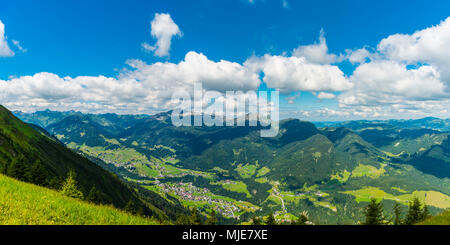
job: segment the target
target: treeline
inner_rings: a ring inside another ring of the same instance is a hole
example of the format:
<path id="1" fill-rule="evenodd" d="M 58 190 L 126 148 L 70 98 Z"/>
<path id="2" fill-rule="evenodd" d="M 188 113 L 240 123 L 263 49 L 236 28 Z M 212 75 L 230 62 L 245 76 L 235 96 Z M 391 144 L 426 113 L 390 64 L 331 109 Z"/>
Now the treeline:
<path id="1" fill-rule="evenodd" d="M 380 200 L 378 203 L 376 199 L 372 198 L 370 202 L 364 210 L 365 220 L 359 224 L 366 225 L 411 225 L 419 223 L 431 217 L 428 206 L 424 203 L 423 205 L 418 198 L 415 198 L 409 202 L 408 209 L 405 216 L 402 215 L 403 212 L 401 203 L 396 202 L 393 208 L 392 216 L 385 215 L 384 208 Z M 251 221 L 252 225 L 310 225 L 314 224 L 309 220 L 307 212 L 302 212 L 297 220 L 282 223 L 277 221 L 272 212 L 265 220 L 258 217 L 253 217 Z"/>
<path id="2" fill-rule="evenodd" d="M 66 178 L 58 177 L 49 178 L 49 175 L 45 167 L 40 160 L 36 160 L 32 165 L 28 164 L 23 155 L 19 155 L 10 162 L 6 162 L 0 165 L 0 173 L 18 180 L 45 187 L 56 190 L 69 197 L 78 199 L 95 204 L 100 204 L 105 203 L 100 192 L 93 184 L 89 192 L 85 193 L 82 192 L 79 187 L 76 178 L 76 174 L 74 170 L 69 171 Z M 124 208 L 125 211 L 135 214 L 140 214 L 144 213 L 141 207 L 135 207 L 135 204 L 130 200 Z"/>
<path id="3" fill-rule="evenodd" d="M 85 194 L 78 188 L 77 184 L 75 171 L 70 170 L 66 178 L 66 179 L 55 177 L 50 179 L 47 170 L 40 160 L 37 160 L 30 166 L 22 155 L 20 155 L 13 159 L 10 163 L 6 162 L 0 166 L 0 173 L 18 180 L 53 189 L 61 192 L 63 195 L 91 202 L 97 204 L 102 203 L 101 195 L 94 185 L 92 187 L 89 192 Z"/>
<path id="4" fill-rule="evenodd" d="M 43 163 L 38 159 L 34 161 L 29 160 L 21 154 L 16 155 L 18 156 L 9 161 L 0 162 L 0 173 L 18 180 L 55 190 L 60 192 L 64 195 L 70 197 L 96 204 L 110 204 L 110 201 L 106 200 L 102 192 L 93 184 L 90 186 L 82 186 L 77 180 L 77 175 L 74 169 L 69 170 L 65 177 L 61 176 L 54 176 L 48 171 Z M 129 213 L 145 217 L 153 217 L 163 223 L 171 222 L 175 221 L 178 213 L 184 214 L 189 212 L 179 203 L 172 204 L 160 196 L 139 186 L 132 183 L 128 183 L 135 193 L 143 203 L 138 203 L 131 199 L 119 208 Z M 154 205 L 157 209 L 151 209 Z"/>
<path id="5" fill-rule="evenodd" d="M 7 161 L 0 165 L 0 173 L 19 180 L 42 186 L 50 187 L 53 182 L 48 179 L 48 174 L 46 169 L 40 160 L 36 160 L 32 165 L 28 164 L 23 155 L 17 155 L 19 156 L 11 160 L 13 161 L 7 162 Z"/>
<path id="6" fill-rule="evenodd" d="M 218 218 L 215 211 L 212 209 L 209 215 L 206 219 L 200 215 L 199 210 L 195 207 L 191 210 L 190 215 L 180 214 L 177 219 L 174 225 L 213 225 L 222 224 L 218 222 Z M 265 219 L 258 217 L 253 217 L 251 220 L 251 225 L 283 225 L 287 224 L 294 225 L 310 225 L 313 223 L 309 221 L 308 215 L 306 212 L 302 212 L 297 220 L 292 221 L 288 223 L 279 223 L 275 218 L 274 214 L 270 213 L 268 217 Z"/>
<path id="7" fill-rule="evenodd" d="M 175 225 L 216 225 L 218 224 L 218 220 L 215 210 L 211 210 L 210 214 L 206 219 L 206 220 L 202 217 L 199 210 L 195 207 L 191 210 L 190 215 L 183 214 L 179 214 L 175 222 Z"/>
<path id="8" fill-rule="evenodd" d="M 381 202 L 377 202 L 373 197 L 370 202 L 364 211 L 365 221 L 361 224 L 368 225 L 390 225 L 388 224 L 397 225 L 412 225 L 423 221 L 431 216 L 428 207 L 425 203 L 423 205 L 418 198 L 414 198 L 410 203 L 409 201 L 408 209 L 405 217 L 402 217 L 402 208 L 400 204 L 396 202 L 393 208 L 394 217 L 387 217 L 384 213 L 384 208 Z"/>
<path id="9" fill-rule="evenodd" d="M 265 220 L 261 218 L 257 217 L 252 218 L 251 223 L 251 225 L 312 225 L 313 223 L 309 220 L 307 212 L 302 212 L 297 219 L 292 221 L 288 222 L 281 223 L 276 220 L 274 214 L 272 213 L 271 212 Z"/>

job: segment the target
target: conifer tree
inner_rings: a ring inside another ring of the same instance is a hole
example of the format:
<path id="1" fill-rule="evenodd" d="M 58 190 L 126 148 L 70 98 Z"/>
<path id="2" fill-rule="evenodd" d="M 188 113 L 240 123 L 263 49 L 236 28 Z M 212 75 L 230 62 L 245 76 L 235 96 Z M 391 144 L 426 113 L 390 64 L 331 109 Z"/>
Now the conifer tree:
<path id="1" fill-rule="evenodd" d="M 400 204 L 396 202 L 394 206 L 394 225 L 399 225 L 402 223 L 401 212 L 402 214 L 402 209 Z"/>
<path id="2" fill-rule="evenodd" d="M 299 217 L 295 222 L 295 220 L 290 223 L 293 225 L 307 225 L 308 220 L 309 222 L 308 216 L 306 212 L 302 212 Z"/>
<path id="3" fill-rule="evenodd" d="M 383 207 L 380 200 L 380 202 L 377 202 L 375 198 L 372 198 L 369 204 L 364 211 L 366 218 L 365 222 L 362 224 L 367 225 L 379 225 L 384 224 Z"/>
<path id="4" fill-rule="evenodd" d="M 100 203 L 100 193 L 96 188 L 94 184 L 89 192 L 88 197 L 87 195 L 86 200 L 93 203 L 98 204 Z"/>
<path id="5" fill-rule="evenodd" d="M 270 213 L 266 221 L 266 225 L 277 225 L 277 222 L 276 221 L 273 213 Z"/>
<path id="6" fill-rule="evenodd" d="M 421 216 L 421 221 L 428 219 L 430 216 L 431 218 L 431 215 L 429 211 L 428 206 L 424 204 L 424 205 Z"/>
<path id="7" fill-rule="evenodd" d="M 201 217 L 199 212 L 197 208 L 195 206 L 192 210 L 191 215 L 191 220 L 193 225 L 201 225 L 202 223 Z"/>
<path id="8" fill-rule="evenodd" d="M 210 214 L 210 217 L 207 219 L 206 224 L 207 225 L 216 225 L 217 223 L 217 219 L 216 214 L 214 209 L 213 208 Z"/>
<path id="9" fill-rule="evenodd" d="M 258 217 L 253 217 L 252 220 L 252 225 L 262 225 L 261 219 Z"/>
<path id="10" fill-rule="evenodd" d="M 79 199 L 83 199 L 83 193 L 79 190 L 77 186 L 77 182 L 75 179 L 75 173 L 72 169 L 71 171 L 69 171 L 68 175 L 62 186 L 61 190 L 62 194 L 66 195 L 66 196 Z"/>
<path id="11" fill-rule="evenodd" d="M 422 209 L 420 201 L 417 197 L 415 197 L 412 202 L 409 203 L 409 207 L 407 215 L 405 220 L 405 224 L 410 225 L 414 224 L 422 220 Z"/>
<path id="12" fill-rule="evenodd" d="M 124 209 L 127 213 L 128 212 L 132 214 L 136 214 L 136 210 L 134 202 L 131 200 L 130 199 L 126 205 L 125 205 Z"/>
<path id="13" fill-rule="evenodd" d="M 7 175 L 8 166 L 9 166 L 8 162 L 2 162 L 4 163 L 0 163 L 0 173 Z"/>
<path id="14" fill-rule="evenodd" d="M 175 222 L 175 225 L 191 225 L 191 221 L 189 217 L 188 216 L 184 214 L 179 214 L 181 215 L 177 215 L 177 218 Z"/>
<path id="15" fill-rule="evenodd" d="M 56 176 L 52 178 L 51 179 L 49 182 L 49 187 L 56 190 L 60 190 L 62 186 L 62 183 L 65 181 L 60 177 L 56 177 Z"/>
<path id="16" fill-rule="evenodd" d="M 145 212 L 143 207 L 141 206 L 139 206 L 136 213 L 138 216 L 142 216 L 143 217 L 145 216 Z M 161 222 L 162 224 L 163 218 L 162 216 L 161 216 L 158 218 Z"/>
<path id="17" fill-rule="evenodd" d="M 47 172 L 40 160 L 36 160 L 38 161 L 35 161 L 31 168 L 29 172 L 29 181 L 35 184 L 40 185 L 42 186 L 47 185 Z"/>
<path id="18" fill-rule="evenodd" d="M 20 156 L 16 158 L 12 160 L 12 161 L 9 165 L 7 171 L 7 175 L 11 177 L 15 178 L 22 181 L 28 181 L 27 174 L 28 170 L 28 166 L 26 165 L 25 160 L 23 156 Z"/>

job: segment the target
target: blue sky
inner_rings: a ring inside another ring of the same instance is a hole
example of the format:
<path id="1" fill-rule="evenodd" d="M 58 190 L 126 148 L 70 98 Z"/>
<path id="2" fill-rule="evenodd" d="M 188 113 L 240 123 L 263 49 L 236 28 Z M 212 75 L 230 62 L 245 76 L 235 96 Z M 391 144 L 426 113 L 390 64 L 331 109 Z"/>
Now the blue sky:
<path id="1" fill-rule="evenodd" d="M 130 60 L 139 60 L 148 65 L 161 62 L 177 64 L 185 59 L 186 54 L 192 51 L 206 56 L 208 60 L 215 62 L 225 60 L 243 65 L 251 57 L 261 57 L 265 55 L 288 56 L 299 46 L 319 43 L 319 33 L 323 30 L 328 52 L 332 54 L 345 56 L 349 50 L 357 50 L 365 47 L 374 54 L 379 53 L 376 49 L 381 40 L 395 34 L 411 34 L 429 27 L 438 25 L 448 17 L 450 6 L 448 1 L 308 1 L 278 0 L 176 1 L 156 1 L 82 0 L 74 1 L 40 0 L 2 1 L 0 8 L 0 20 L 5 26 L 5 35 L 10 48 L 15 54 L 9 57 L 0 57 L 0 79 L 7 82 L 16 77 L 31 76 L 44 72 L 54 74 L 60 77 L 101 76 L 117 78 L 122 69 L 129 67 L 125 63 Z M 160 57 L 142 47 L 142 43 L 155 44 L 156 38 L 151 36 L 151 22 L 157 13 L 167 13 L 182 32 L 181 36 L 172 38 L 169 55 Z M 315 97 L 321 89 L 303 90 L 290 89 L 281 101 L 284 110 L 313 110 L 319 108 L 337 109 L 343 104 L 337 99 L 319 99 Z M 355 70 L 362 63 L 352 63 L 345 58 L 331 64 L 339 68 L 349 80 Z M 439 93 L 433 90 L 428 98 L 417 98 L 416 94 L 398 100 L 403 109 L 413 105 L 408 102 L 433 101 Z M 424 55 L 423 60 L 416 59 L 412 62 L 397 61 L 406 66 L 419 62 L 423 64 L 431 63 Z M 399 117 L 413 117 L 433 113 L 422 109 L 416 114 L 407 113 Z M 329 89 L 322 87 L 324 92 L 339 95 L 349 89 Z M 32 107 L 11 102 L 10 107 L 27 110 Z M 285 98 L 300 93 L 294 104 L 288 104 Z M 433 64 L 443 78 L 446 71 L 441 71 L 442 64 Z M 34 108 L 39 109 L 47 104 L 53 109 L 66 108 L 49 103 Z M 357 118 L 353 111 L 340 117 Z M 27 52 L 21 51 L 11 40 L 17 41 Z M 447 81 L 442 80 L 443 92 L 447 91 Z M 390 55 L 380 52 L 387 60 L 393 59 Z M 400 114 L 394 112 L 384 117 L 395 117 Z M 322 116 L 316 115 L 310 119 L 322 119 Z"/>

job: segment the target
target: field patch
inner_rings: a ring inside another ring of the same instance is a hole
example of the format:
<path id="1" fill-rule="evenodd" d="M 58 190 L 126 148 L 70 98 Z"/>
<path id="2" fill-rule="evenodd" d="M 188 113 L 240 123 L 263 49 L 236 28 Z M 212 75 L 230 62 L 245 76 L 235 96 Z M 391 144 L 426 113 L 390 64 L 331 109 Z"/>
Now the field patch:
<path id="1" fill-rule="evenodd" d="M 346 183 L 349 178 L 351 174 L 351 173 L 346 170 L 342 171 L 335 173 L 337 174 L 331 175 L 331 180 L 337 179 L 335 180 L 337 180 L 341 183 Z"/>
<path id="2" fill-rule="evenodd" d="M 234 181 L 226 180 L 224 181 L 214 182 L 211 184 L 218 185 L 222 185 L 223 188 L 227 190 L 240 193 L 244 193 L 249 198 L 253 197 L 252 196 L 249 192 L 245 183 L 241 181 Z"/>
<path id="3" fill-rule="evenodd" d="M 240 176 L 240 177 L 244 178 L 248 178 L 252 177 L 255 173 L 258 166 L 257 164 L 254 165 L 250 164 L 242 165 L 244 164 L 239 164 L 236 170 Z"/>
<path id="4" fill-rule="evenodd" d="M 381 168 L 379 168 L 379 169 L 373 166 L 369 165 L 360 164 L 352 171 L 351 176 L 352 177 L 367 177 L 375 179 L 379 177 L 385 173 L 387 171 L 384 169 L 385 165 L 386 164 L 382 164 Z"/>
<path id="5" fill-rule="evenodd" d="M 396 201 L 408 206 L 408 202 L 412 200 L 416 197 L 423 203 L 427 205 L 432 206 L 443 209 L 447 209 L 450 208 L 450 197 L 442 193 L 434 191 L 415 191 L 409 194 L 405 194 L 396 196 L 392 194 L 386 192 L 376 187 L 366 187 L 361 189 L 342 192 L 346 194 L 353 195 L 356 199 L 357 202 L 370 202 L 370 198 L 380 199 L 384 199 Z"/>
<path id="6" fill-rule="evenodd" d="M 266 167 L 262 167 L 262 168 L 258 170 L 256 177 L 260 177 L 265 175 L 270 172 L 270 169 Z"/>

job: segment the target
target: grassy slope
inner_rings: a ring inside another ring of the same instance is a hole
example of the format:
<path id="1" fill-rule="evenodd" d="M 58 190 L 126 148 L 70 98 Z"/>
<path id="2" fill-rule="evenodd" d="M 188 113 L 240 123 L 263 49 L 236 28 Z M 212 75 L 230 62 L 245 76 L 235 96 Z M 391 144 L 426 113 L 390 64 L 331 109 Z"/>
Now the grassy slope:
<path id="1" fill-rule="evenodd" d="M 53 190 L 18 181 L 0 174 L 0 225 L 47 225 L 51 224 L 64 225 L 154 225 L 159 224 L 156 220 L 134 216 L 109 206 L 99 206 L 64 196 Z"/>
<path id="2" fill-rule="evenodd" d="M 447 211 L 441 214 L 430 218 L 418 224 L 421 225 L 450 225 L 450 210 Z"/>
<path id="3" fill-rule="evenodd" d="M 24 123 L 14 116 L 7 109 L 0 105 L 0 165 L 10 162 L 19 155 L 23 155 L 29 166 L 38 158 L 46 168 L 49 174 L 49 178 L 56 177 L 65 177 L 70 169 L 75 170 L 79 186 L 85 194 L 94 186 L 101 192 L 101 198 L 105 203 L 112 204 L 117 207 L 124 207 L 130 199 L 139 206 L 144 206 L 138 196 L 129 188 L 116 176 L 108 172 L 87 159 L 75 153 L 68 149 L 63 145 L 41 134 L 25 123 Z M 153 212 L 157 213 L 156 208 Z"/>

